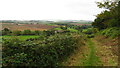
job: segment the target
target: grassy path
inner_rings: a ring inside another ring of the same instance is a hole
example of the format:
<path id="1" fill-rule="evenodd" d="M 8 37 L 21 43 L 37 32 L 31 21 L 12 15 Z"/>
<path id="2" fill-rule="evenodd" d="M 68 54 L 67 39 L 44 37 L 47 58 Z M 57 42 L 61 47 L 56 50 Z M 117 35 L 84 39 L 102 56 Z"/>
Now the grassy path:
<path id="1" fill-rule="evenodd" d="M 91 39 L 89 39 L 87 43 L 87 45 L 89 49 L 89 53 L 87 57 L 85 58 L 83 58 L 85 59 L 81 61 L 84 62 L 83 65 L 84 66 L 97 66 L 101 65 L 101 62 L 98 56 L 96 56 L 96 50 L 94 42 L 93 43 Z"/>
<path id="2" fill-rule="evenodd" d="M 91 41 L 93 40 L 89 39 L 86 43 L 86 45 L 85 46 L 81 46 L 76 52 L 76 53 L 73 54 L 67 61 L 68 62 L 64 62 L 63 65 L 66 66 L 100 66 L 101 64 L 101 63 L 98 56 L 96 56 L 96 49 L 94 44 L 95 43 Z"/>
<path id="3" fill-rule="evenodd" d="M 91 38 L 93 39 L 88 39 L 85 46 L 79 46 L 81 47 L 77 50 L 75 52 L 73 55 L 71 55 L 65 63 L 62 64 L 65 66 L 117 66 L 118 62 L 118 47 L 116 42 L 118 41 L 116 40 L 117 41 L 110 40 L 110 39 L 98 36 L 99 37 Z"/>

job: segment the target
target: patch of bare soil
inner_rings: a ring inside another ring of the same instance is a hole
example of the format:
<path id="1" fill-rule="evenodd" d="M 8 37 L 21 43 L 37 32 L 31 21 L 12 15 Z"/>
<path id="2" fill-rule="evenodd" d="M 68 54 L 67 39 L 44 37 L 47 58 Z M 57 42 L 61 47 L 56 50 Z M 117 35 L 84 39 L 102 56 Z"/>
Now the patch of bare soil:
<path id="1" fill-rule="evenodd" d="M 95 42 L 96 51 L 96 55 L 99 56 L 101 61 L 102 61 L 104 67 L 105 66 L 117 66 L 118 64 L 118 39 L 113 39 L 107 38 L 103 36 L 96 36 L 93 40 L 94 44 Z"/>

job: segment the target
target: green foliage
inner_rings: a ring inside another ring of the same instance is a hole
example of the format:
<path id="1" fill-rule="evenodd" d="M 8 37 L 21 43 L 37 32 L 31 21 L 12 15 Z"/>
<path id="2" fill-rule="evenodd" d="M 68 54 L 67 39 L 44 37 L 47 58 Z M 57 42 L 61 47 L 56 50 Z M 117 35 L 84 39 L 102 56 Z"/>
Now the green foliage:
<path id="1" fill-rule="evenodd" d="M 65 34 L 63 35 L 57 34 L 52 36 L 47 37 L 43 37 L 45 38 L 41 40 L 40 39 L 35 41 L 21 41 L 17 39 L 10 39 L 12 40 L 3 39 L 2 55 L 3 55 L 3 66 L 41 66 L 39 67 L 48 66 L 58 66 L 61 61 L 62 61 L 71 54 L 74 50 L 75 49 L 80 45 L 82 45 L 84 44 L 79 42 L 81 39 L 81 42 L 85 39 L 79 36 L 81 35 L 73 34 Z M 78 46 L 78 42 L 80 43 Z M 35 42 L 38 41 L 40 42 Z"/>
<path id="2" fill-rule="evenodd" d="M 21 31 L 12 31 L 12 35 L 18 36 L 22 34 Z"/>
<path id="3" fill-rule="evenodd" d="M 4 28 L 3 31 L 11 31 L 7 28 Z"/>
<path id="4" fill-rule="evenodd" d="M 2 31 L 0 31 L 0 36 L 2 36 Z"/>
<path id="5" fill-rule="evenodd" d="M 100 30 L 112 27 L 120 27 L 120 12 L 119 14 L 120 10 L 120 1 L 118 2 L 116 2 L 112 1 L 114 2 L 110 1 L 111 2 L 107 1 L 103 3 L 99 2 L 98 1 L 98 6 L 99 8 L 103 8 L 108 9 L 102 12 L 95 17 L 97 17 L 92 24 L 92 25 Z"/>
<path id="6" fill-rule="evenodd" d="M 63 30 L 60 28 L 54 28 L 54 30 Z"/>
<path id="7" fill-rule="evenodd" d="M 2 31 L 2 35 L 10 35 L 12 33 L 8 28 L 4 28 Z"/>
<path id="8" fill-rule="evenodd" d="M 11 39 L 15 38 L 21 40 L 26 40 L 32 38 L 37 38 L 41 36 L 39 36 L 35 35 L 37 36 L 33 35 L 35 36 L 31 35 L 32 36 L 29 35 L 27 36 L 1 36 L 0 38 L 7 39 L 11 40 Z"/>
<path id="9" fill-rule="evenodd" d="M 14 36 L 27 35 L 43 35 L 44 34 L 43 31 L 36 30 L 34 31 L 29 30 L 19 31 L 20 30 L 10 31 L 9 29 L 6 29 L 2 30 L 2 35 L 9 35 Z"/>
<path id="10" fill-rule="evenodd" d="M 87 38 L 93 38 L 94 36 L 94 34 L 89 34 L 91 35 L 87 35 Z"/>
<path id="11" fill-rule="evenodd" d="M 93 38 L 95 35 L 96 32 L 97 34 L 98 30 L 97 28 L 87 28 L 89 29 L 84 29 L 83 28 L 82 33 L 86 34 L 87 38 Z"/>
<path id="12" fill-rule="evenodd" d="M 39 31 L 37 30 L 32 33 L 36 35 L 41 35 L 42 33 L 42 31 Z"/>
<path id="13" fill-rule="evenodd" d="M 31 35 L 32 34 L 31 30 L 24 30 L 23 33 L 23 35 Z"/>
<path id="14" fill-rule="evenodd" d="M 42 32 L 44 33 L 44 35 L 48 36 L 56 34 L 55 33 L 55 31 L 53 30 L 50 30 Z"/>
<path id="15" fill-rule="evenodd" d="M 99 32 L 99 33 L 108 37 L 110 37 L 114 38 L 120 36 L 120 28 L 114 27 L 112 28 L 108 28 Z"/>
<path id="16" fill-rule="evenodd" d="M 78 32 L 78 30 L 70 28 L 67 28 L 68 31 L 73 32 Z"/>
<path id="17" fill-rule="evenodd" d="M 100 2 L 97 2 L 97 6 L 100 8 L 110 9 L 110 10 L 114 8 L 115 8 L 115 7 L 117 4 L 117 2 L 111 1 L 106 0 L 104 3 Z"/>
<path id="18" fill-rule="evenodd" d="M 93 28 L 89 28 L 87 29 L 83 29 L 82 32 L 86 34 L 92 34 L 93 32 Z"/>
<path id="19" fill-rule="evenodd" d="M 68 27 L 64 26 L 59 28 L 63 29 L 61 30 L 66 30 L 67 28 Z"/>
<path id="20" fill-rule="evenodd" d="M 95 33 L 99 32 L 100 31 L 96 28 L 92 28 L 92 32 Z"/>

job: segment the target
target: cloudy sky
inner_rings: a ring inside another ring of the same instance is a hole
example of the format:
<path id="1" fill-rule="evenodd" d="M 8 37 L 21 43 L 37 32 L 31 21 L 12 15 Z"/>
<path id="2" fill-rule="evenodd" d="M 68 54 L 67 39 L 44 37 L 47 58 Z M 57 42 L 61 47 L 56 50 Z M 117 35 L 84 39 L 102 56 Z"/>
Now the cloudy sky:
<path id="1" fill-rule="evenodd" d="M 95 2 L 100 1 L 102 0 L 0 0 L 0 20 L 93 20 L 95 19 L 95 15 L 96 15 L 102 11 L 102 9 L 99 9 L 96 4 Z"/>

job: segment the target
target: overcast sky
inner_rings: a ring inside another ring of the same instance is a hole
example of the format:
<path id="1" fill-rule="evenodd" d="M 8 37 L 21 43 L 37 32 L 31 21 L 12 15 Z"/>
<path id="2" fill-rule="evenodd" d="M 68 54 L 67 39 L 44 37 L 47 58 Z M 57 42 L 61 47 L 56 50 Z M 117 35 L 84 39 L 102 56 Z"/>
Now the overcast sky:
<path id="1" fill-rule="evenodd" d="M 0 20 L 93 20 L 95 19 L 95 15 L 96 15 L 101 12 L 102 9 L 99 9 L 97 6 L 95 2 L 98 1 L 102 1 L 100 0 L 0 0 Z"/>

